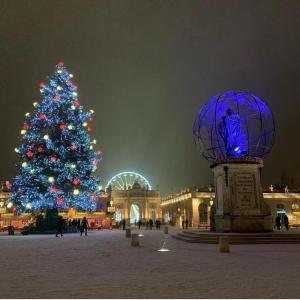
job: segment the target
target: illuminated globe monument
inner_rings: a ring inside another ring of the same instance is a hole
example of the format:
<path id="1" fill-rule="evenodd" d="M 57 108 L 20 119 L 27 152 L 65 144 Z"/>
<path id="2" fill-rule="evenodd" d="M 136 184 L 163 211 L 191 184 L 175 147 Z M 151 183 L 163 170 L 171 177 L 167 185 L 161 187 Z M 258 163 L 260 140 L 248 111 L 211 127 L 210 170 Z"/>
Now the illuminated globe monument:
<path id="1" fill-rule="evenodd" d="M 261 232 L 272 231 L 272 220 L 269 207 L 264 202 L 261 184 L 261 175 L 263 164 L 263 159 L 270 151 L 275 141 L 275 126 L 272 112 L 264 102 L 257 96 L 248 92 L 240 91 L 228 91 L 212 98 L 198 111 L 194 122 L 193 133 L 196 143 L 200 144 L 203 156 L 210 162 L 214 175 L 214 180 L 216 193 L 212 219 L 213 230 L 219 232 Z"/>

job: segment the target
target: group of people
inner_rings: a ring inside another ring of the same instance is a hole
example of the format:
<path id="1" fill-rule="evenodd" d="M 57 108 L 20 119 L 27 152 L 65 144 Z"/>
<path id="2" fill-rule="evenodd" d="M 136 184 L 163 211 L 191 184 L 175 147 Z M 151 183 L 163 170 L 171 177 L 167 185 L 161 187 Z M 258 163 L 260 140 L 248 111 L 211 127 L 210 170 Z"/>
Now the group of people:
<path id="1" fill-rule="evenodd" d="M 150 220 L 140 221 L 142 220 L 137 221 L 139 222 L 135 221 L 135 226 L 139 226 L 138 227 L 139 230 L 142 226 L 146 228 L 146 229 L 150 229 L 151 231 L 153 227 L 155 222 L 155 228 L 159 230 L 161 225 L 161 221 L 160 220 L 156 220 L 154 223 L 152 219 L 148 219 Z"/>
<path id="2" fill-rule="evenodd" d="M 138 227 L 138 229 L 141 229 L 141 227 L 146 227 L 144 228 L 152 230 L 153 226 L 154 228 L 154 223 L 156 228 L 157 229 L 159 230 L 161 225 L 161 221 L 160 220 L 156 220 L 155 222 L 151 219 L 147 220 L 143 220 L 145 221 L 140 220 L 136 221 L 135 219 L 134 225 Z M 126 220 L 124 219 L 122 219 L 118 224 L 119 229 L 121 226 L 124 231 L 126 227 Z"/>
<path id="3" fill-rule="evenodd" d="M 285 230 L 289 230 L 289 220 L 287 215 L 284 215 L 282 219 L 278 214 L 275 220 L 275 225 L 278 231 L 279 230 L 283 227 L 284 224 L 284 227 L 287 229 Z"/>
<path id="4" fill-rule="evenodd" d="M 83 235 L 83 233 L 87 236 L 88 225 L 89 225 L 87 220 L 85 216 L 82 220 L 78 219 L 79 220 L 69 220 L 68 224 L 69 228 L 69 230 L 75 230 L 79 231 L 81 236 Z M 56 237 L 58 237 L 58 235 L 63 236 L 63 228 L 66 223 L 65 219 L 61 216 L 58 216 L 56 223 L 57 224 L 57 228 Z"/>

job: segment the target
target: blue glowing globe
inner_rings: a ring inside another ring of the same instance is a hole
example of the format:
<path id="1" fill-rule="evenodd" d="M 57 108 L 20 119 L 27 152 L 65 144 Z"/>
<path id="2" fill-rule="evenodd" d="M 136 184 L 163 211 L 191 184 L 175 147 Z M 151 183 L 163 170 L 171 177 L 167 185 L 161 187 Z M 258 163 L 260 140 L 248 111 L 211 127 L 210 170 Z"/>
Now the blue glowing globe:
<path id="1" fill-rule="evenodd" d="M 215 96 L 204 105 L 198 112 L 194 121 L 193 132 L 194 138 L 196 143 L 200 144 L 203 156 L 211 162 L 229 158 L 241 158 L 245 157 L 256 158 L 260 158 L 264 157 L 270 152 L 275 140 L 275 124 L 273 114 L 267 105 L 257 96 L 248 92 L 242 91 L 228 91 L 219 95 Z"/>

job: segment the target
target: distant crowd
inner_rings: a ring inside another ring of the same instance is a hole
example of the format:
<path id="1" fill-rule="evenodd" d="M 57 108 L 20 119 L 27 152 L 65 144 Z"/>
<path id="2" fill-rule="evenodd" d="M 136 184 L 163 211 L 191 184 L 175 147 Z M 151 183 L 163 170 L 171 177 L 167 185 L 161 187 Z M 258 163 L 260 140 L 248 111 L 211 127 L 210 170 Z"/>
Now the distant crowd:
<path id="1" fill-rule="evenodd" d="M 152 230 L 155 224 L 155 228 L 157 229 L 160 229 L 161 225 L 161 221 L 160 220 L 156 220 L 155 222 L 151 219 L 147 220 L 135 220 L 134 225 L 139 229 L 143 228 Z M 129 223 L 127 224 L 125 219 L 120 220 L 122 221 L 117 222 L 117 228 L 122 228 L 124 231 L 126 227 L 126 225 L 130 225 Z"/>
<path id="2" fill-rule="evenodd" d="M 84 232 L 85 236 L 87 236 L 87 231 L 89 227 L 88 221 L 86 217 L 85 216 L 82 220 L 78 219 L 68 220 L 70 221 L 65 220 L 62 216 L 58 216 L 56 223 L 57 225 L 57 229 L 56 236 L 57 238 L 60 234 L 61 238 L 63 235 L 63 230 L 66 226 L 67 227 L 67 231 L 80 232 L 81 237 L 82 236 Z"/>

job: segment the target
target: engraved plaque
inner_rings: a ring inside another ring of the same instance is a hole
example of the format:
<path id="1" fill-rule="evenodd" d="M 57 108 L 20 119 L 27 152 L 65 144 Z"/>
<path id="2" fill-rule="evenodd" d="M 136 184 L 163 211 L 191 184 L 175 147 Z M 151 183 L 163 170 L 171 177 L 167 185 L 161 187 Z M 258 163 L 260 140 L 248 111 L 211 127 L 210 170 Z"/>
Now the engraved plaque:
<path id="1" fill-rule="evenodd" d="M 235 175 L 236 187 L 236 203 L 238 207 L 243 208 L 252 208 L 256 206 L 255 203 L 255 187 L 254 176 L 253 174 L 245 173 L 240 173 Z"/>

